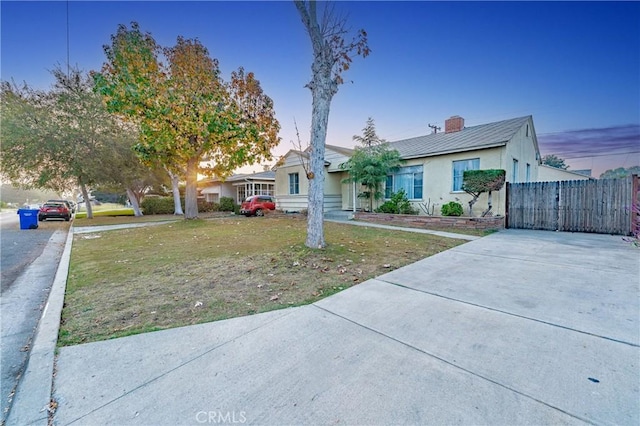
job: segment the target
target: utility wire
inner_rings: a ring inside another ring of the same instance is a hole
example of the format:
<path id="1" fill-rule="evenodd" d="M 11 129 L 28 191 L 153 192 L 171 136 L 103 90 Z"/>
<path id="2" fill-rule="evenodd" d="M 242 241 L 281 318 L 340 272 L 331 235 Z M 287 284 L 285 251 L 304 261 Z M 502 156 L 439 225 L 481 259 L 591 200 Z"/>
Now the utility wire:
<path id="1" fill-rule="evenodd" d="M 67 77 L 69 80 L 70 76 L 70 41 L 69 20 L 69 0 L 67 0 L 66 3 L 66 41 L 67 63 Z"/>

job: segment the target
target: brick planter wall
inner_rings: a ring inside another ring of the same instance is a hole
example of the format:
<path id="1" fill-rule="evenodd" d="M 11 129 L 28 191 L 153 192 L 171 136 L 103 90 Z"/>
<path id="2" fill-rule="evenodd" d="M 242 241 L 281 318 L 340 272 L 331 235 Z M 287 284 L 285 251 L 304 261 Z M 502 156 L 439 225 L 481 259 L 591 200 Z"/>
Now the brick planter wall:
<path id="1" fill-rule="evenodd" d="M 466 217 L 462 216 L 458 217 L 424 216 L 377 213 L 372 213 L 358 212 L 354 215 L 356 220 L 384 224 L 395 224 L 393 225 L 427 228 L 431 227 L 440 228 L 477 229 L 483 230 L 488 229 L 504 229 L 504 216 L 483 217 Z"/>

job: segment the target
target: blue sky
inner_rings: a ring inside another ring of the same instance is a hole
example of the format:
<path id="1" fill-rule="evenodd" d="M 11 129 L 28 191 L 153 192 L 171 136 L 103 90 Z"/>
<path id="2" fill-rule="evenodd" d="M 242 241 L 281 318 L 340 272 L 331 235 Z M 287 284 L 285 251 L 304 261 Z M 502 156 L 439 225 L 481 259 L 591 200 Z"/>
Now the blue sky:
<path id="1" fill-rule="evenodd" d="M 543 154 L 554 153 L 566 158 L 572 169 L 592 168 L 596 176 L 607 168 L 640 165 L 640 2 L 337 2 L 336 9 L 347 14 L 350 28 L 367 30 L 372 54 L 365 59 L 356 58 L 332 104 L 327 143 L 352 148 L 352 135 L 360 134 L 368 116 L 374 117 L 379 135 L 391 141 L 430 133 L 428 123 L 444 127 L 444 120 L 453 115 L 463 116 L 467 126 L 532 114 Z M 69 61 L 83 70 L 99 69 L 105 57 L 101 46 L 108 43 L 118 24 L 136 21 L 162 45 L 174 45 L 177 35 L 199 39 L 219 61 L 225 78 L 240 65 L 255 73 L 266 93 L 274 99 L 277 116 L 282 126 L 282 144 L 273 152 L 278 157 L 293 148 L 295 118 L 304 142 L 308 140 L 311 111 L 311 94 L 304 86 L 310 78 L 311 44 L 292 2 L 256 2 L 127 2 L 17 2 L 1 1 L 1 79 L 23 81 L 40 88 L 47 88 L 53 81 L 48 71 L 58 64 L 67 64 L 67 6 L 69 14 Z"/>

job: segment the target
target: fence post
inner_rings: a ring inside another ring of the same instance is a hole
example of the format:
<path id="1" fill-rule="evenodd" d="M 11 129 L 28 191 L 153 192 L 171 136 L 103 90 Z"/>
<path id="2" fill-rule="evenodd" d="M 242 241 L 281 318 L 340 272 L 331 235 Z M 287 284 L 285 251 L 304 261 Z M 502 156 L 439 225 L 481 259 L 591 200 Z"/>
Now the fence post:
<path id="1" fill-rule="evenodd" d="M 640 231 L 640 176 L 635 174 L 631 175 L 632 183 L 631 201 L 630 208 L 630 235 L 634 235 L 636 230 Z"/>
<path id="2" fill-rule="evenodd" d="M 507 182 L 506 184 L 505 195 L 505 229 L 509 229 L 509 216 L 510 190 L 510 186 L 511 184 Z"/>

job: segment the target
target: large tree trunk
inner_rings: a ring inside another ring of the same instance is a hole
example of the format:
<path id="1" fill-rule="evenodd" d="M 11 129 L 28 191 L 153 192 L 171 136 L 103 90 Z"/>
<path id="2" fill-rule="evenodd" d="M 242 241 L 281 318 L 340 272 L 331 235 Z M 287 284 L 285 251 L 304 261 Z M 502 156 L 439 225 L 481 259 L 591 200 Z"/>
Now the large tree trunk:
<path id="1" fill-rule="evenodd" d="M 92 209 L 91 202 L 88 191 L 85 184 L 84 183 L 80 177 L 79 181 L 81 190 L 85 204 L 85 205 L 87 212 L 87 219 L 93 219 L 93 214 Z"/>
<path id="2" fill-rule="evenodd" d="M 330 105 L 333 95 L 338 91 L 338 83 L 332 76 L 332 69 L 335 62 L 333 58 L 334 53 L 330 42 L 325 39 L 322 30 L 317 21 L 316 8 L 316 2 L 310 2 L 308 10 L 304 2 L 296 1 L 295 4 L 299 11 L 310 36 L 313 48 L 314 56 L 312 64 L 312 78 L 307 87 L 312 91 L 312 114 L 310 147 L 311 145 L 310 161 L 307 230 L 306 246 L 314 249 L 326 247 L 323 225 L 324 189 L 324 165 L 325 145 Z"/>
<path id="3" fill-rule="evenodd" d="M 199 160 L 197 157 L 192 157 L 187 161 L 186 180 L 185 203 L 185 219 L 198 219 L 197 193 L 197 176 Z"/>
<path id="4" fill-rule="evenodd" d="M 127 196 L 130 202 L 132 207 L 134 210 L 134 216 L 136 217 L 140 217 L 144 215 L 140 209 L 139 197 L 137 196 L 136 192 L 129 188 L 126 189 Z"/>
<path id="5" fill-rule="evenodd" d="M 324 193 L 324 168 L 325 144 L 331 100 L 337 89 L 337 85 L 330 79 L 330 67 L 328 70 L 326 64 L 318 64 L 319 59 L 317 57 L 313 64 L 314 78 L 310 86 L 312 90 L 313 101 L 312 108 L 311 138 L 310 169 L 309 184 L 307 230 L 306 246 L 310 248 L 324 248 L 326 245 L 324 237 L 323 221 Z"/>
<path id="6" fill-rule="evenodd" d="M 171 171 L 167 170 L 171 180 L 172 186 L 172 190 L 174 202 L 174 215 L 184 215 L 182 208 L 179 189 L 179 176 Z"/>

